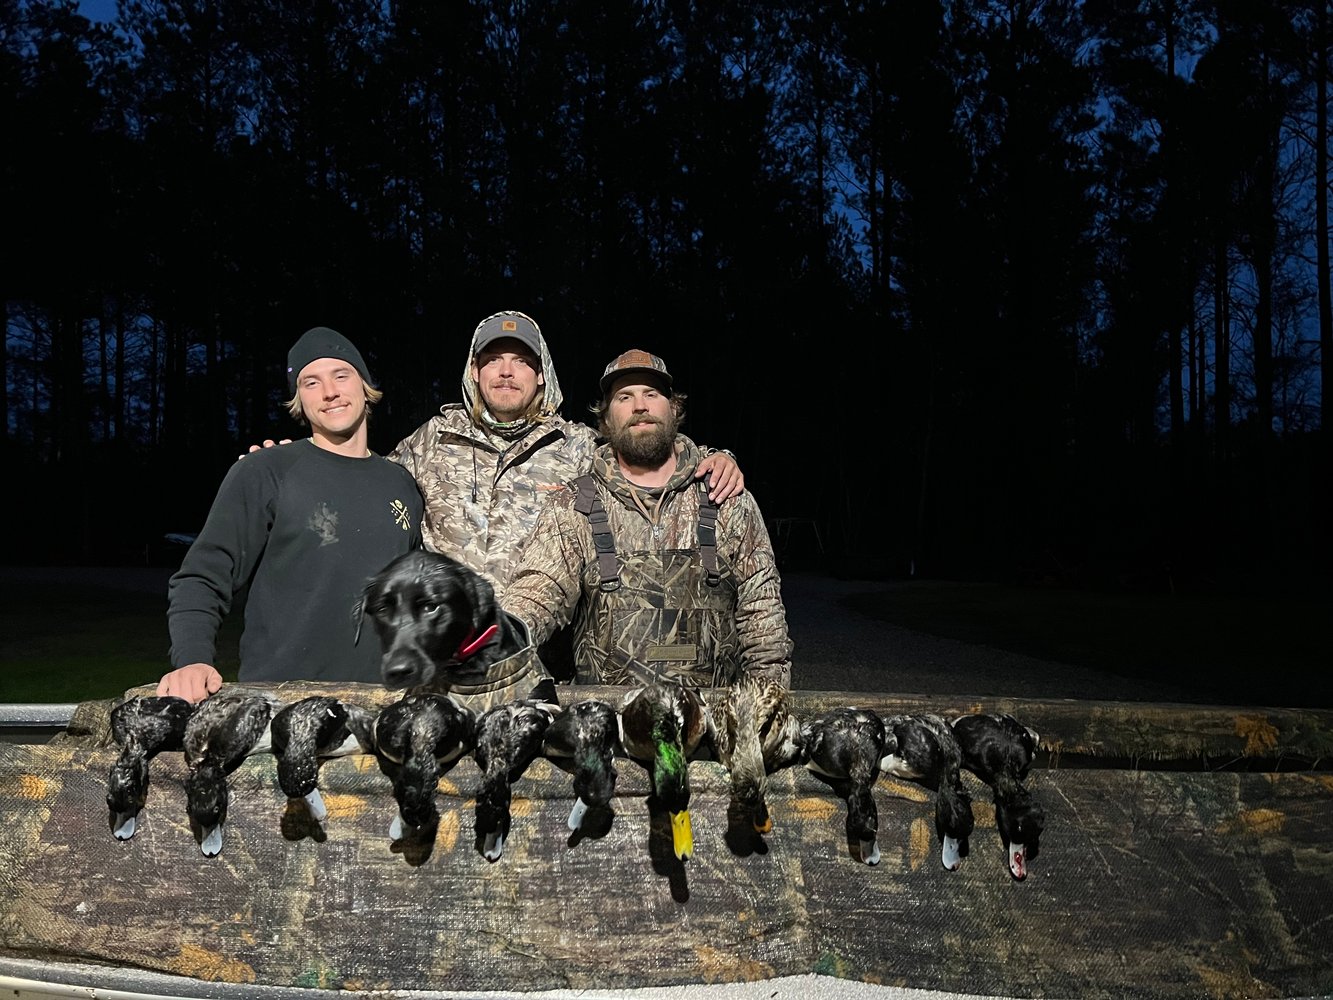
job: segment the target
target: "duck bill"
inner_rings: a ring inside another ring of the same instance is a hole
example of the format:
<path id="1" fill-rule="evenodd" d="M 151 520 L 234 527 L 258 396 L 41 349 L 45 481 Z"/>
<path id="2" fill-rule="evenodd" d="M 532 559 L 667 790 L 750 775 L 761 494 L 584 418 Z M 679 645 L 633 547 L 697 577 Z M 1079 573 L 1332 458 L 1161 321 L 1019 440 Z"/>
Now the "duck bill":
<path id="1" fill-rule="evenodd" d="M 688 861 L 693 855 L 693 840 L 691 820 L 688 809 L 671 814 L 673 845 L 675 856 L 682 861 Z"/>
<path id="2" fill-rule="evenodd" d="M 757 834 L 766 835 L 770 833 L 773 826 L 771 816 L 766 807 L 761 805 L 756 811 L 752 819 L 752 825 L 754 830 Z"/>

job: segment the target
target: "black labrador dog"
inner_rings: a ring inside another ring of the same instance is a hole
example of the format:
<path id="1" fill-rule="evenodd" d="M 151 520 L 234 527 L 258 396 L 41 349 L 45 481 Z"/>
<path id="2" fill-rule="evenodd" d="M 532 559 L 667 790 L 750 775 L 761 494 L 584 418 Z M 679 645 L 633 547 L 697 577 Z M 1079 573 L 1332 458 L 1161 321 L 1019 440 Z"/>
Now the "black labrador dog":
<path id="1" fill-rule="evenodd" d="M 370 580 L 361 598 L 361 614 L 370 618 L 382 644 L 381 676 L 386 689 L 453 694 L 476 710 L 520 696 L 520 688 L 543 679 L 545 672 L 521 624 L 501 610 L 489 581 L 446 554 L 415 551 L 396 558 Z M 544 681 L 540 689 L 554 700 L 554 684 Z"/>

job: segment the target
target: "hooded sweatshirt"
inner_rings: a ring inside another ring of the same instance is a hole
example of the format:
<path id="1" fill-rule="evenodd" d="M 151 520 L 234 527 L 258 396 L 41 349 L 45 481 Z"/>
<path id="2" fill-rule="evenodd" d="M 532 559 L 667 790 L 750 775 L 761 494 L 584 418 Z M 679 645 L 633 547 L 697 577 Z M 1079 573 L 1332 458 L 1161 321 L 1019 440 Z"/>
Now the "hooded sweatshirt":
<path id="1" fill-rule="evenodd" d="M 479 325 L 470 342 L 462 375 L 463 403 L 443 404 L 439 413 L 398 444 L 388 457 L 404 466 L 416 479 L 426 504 L 422 529 L 424 548 L 451 556 L 487 578 L 499 592 L 512 573 L 545 496 L 589 469 L 596 446 L 595 432 L 585 424 L 568 421 L 557 413 L 563 398 L 547 344 L 534 321 L 539 337 L 544 389 L 540 420 L 502 426 L 478 425 L 471 416 L 477 388 L 470 375 Z"/>

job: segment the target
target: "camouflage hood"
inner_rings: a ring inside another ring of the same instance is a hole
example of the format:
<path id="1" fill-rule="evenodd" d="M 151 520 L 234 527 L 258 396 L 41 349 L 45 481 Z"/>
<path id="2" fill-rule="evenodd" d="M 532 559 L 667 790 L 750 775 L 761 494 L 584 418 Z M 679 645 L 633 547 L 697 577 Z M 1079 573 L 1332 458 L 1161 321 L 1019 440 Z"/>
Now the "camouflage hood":
<path id="1" fill-rule="evenodd" d="M 469 345 L 462 377 L 462 396 L 466 410 L 470 413 L 476 401 L 476 386 L 471 375 L 471 369 L 476 350 L 477 336 L 486 323 L 497 316 L 516 316 L 529 321 L 538 333 L 544 389 L 541 406 L 542 413 L 548 417 L 556 415 L 564 400 L 548 347 L 540 328 L 530 316 L 514 310 L 505 310 L 487 317 L 478 324 Z M 529 421 L 518 421 L 511 425 L 503 425 L 508 437 L 527 428 Z M 498 424 L 491 429 L 498 429 Z"/>
<path id="2" fill-rule="evenodd" d="M 687 436 L 677 434 L 675 445 L 676 467 L 670 479 L 664 486 L 651 488 L 633 485 L 624 476 L 610 444 L 601 444 L 594 456 L 592 474 L 603 482 L 616 498 L 631 508 L 635 506 L 635 496 L 657 498 L 686 488 L 695 482 L 694 473 L 703 456 L 699 450 Z"/>

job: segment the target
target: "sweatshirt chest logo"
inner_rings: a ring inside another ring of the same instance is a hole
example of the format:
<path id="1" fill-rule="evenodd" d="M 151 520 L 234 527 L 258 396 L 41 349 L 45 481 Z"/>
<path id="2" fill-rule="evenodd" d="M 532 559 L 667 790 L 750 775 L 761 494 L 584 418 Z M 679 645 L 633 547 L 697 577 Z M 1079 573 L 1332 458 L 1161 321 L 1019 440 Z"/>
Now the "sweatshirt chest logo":
<path id="1" fill-rule="evenodd" d="M 307 527 L 319 535 L 321 547 L 336 543 L 340 540 L 337 535 L 339 515 L 326 504 L 321 502 L 315 508 L 307 522 Z"/>
<path id="2" fill-rule="evenodd" d="M 396 524 L 404 531 L 410 531 L 411 517 L 406 505 L 403 501 L 396 499 L 390 502 L 390 507 Z"/>

